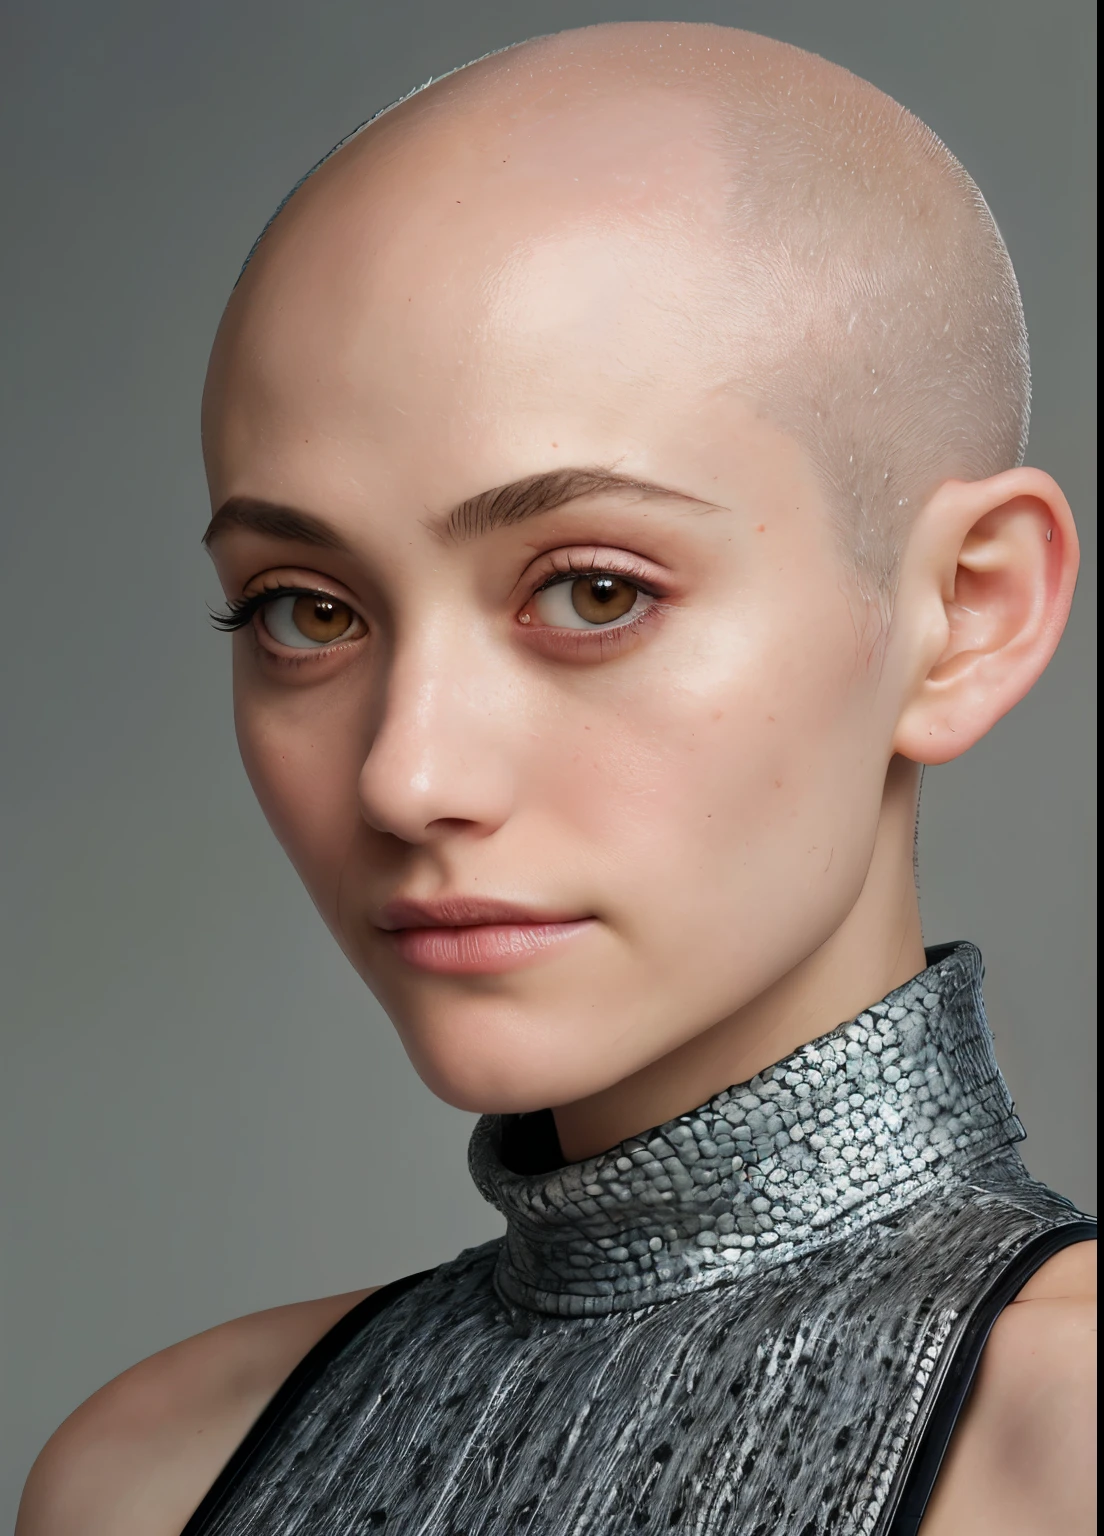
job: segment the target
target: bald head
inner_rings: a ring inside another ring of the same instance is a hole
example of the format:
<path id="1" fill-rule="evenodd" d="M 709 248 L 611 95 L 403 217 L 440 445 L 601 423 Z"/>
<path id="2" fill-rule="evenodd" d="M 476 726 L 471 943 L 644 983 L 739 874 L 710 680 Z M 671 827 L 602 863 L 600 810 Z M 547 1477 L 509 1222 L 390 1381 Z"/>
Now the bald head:
<path id="1" fill-rule="evenodd" d="M 1020 463 L 1026 436 L 1029 382 L 1022 308 L 1007 251 L 976 185 L 930 130 L 876 88 L 814 55 L 734 29 L 684 24 L 619 24 L 557 34 L 492 54 L 404 98 L 341 143 L 297 186 L 256 243 L 223 329 L 239 335 L 252 306 L 279 304 L 300 284 L 326 286 L 339 310 L 341 285 L 392 289 L 395 304 L 414 302 L 407 286 L 437 295 L 437 325 L 450 305 L 464 317 L 444 346 L 496 342 L 506 377 L 525 370 L 526 335 L 597 326 L 619 357 L 625 306 L 665 339 L 673 378 L 681 372 L 743 395 L 802 446 L 818 476 L 845 547 L 870 590 L 888 593 L 912 515 L 944 478 L 979 479 Z M 527 304 L 527 323 L 495 332 L 494 306 L 510 287 Z M 632 267 L 634 241 L 654 254 L 647 276 Z M 404 251 L 387 253 L 387 234 L 399 224 L 407 232 Z M 473 243 L 487 253 L 482 269 L 469 258 Z M 604 286 L 601 273 L 607 259 L 617 276 Z M 332 345 L 344 344 L 336 318 Z"/>

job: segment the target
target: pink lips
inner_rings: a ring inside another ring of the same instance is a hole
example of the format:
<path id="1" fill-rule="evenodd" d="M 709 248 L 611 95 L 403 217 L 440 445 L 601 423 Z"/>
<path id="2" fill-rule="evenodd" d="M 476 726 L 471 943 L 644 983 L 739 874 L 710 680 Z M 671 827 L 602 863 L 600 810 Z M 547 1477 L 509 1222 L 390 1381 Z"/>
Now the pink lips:
<path id="1" fill-rule="evenodd" d="M 517 905 L 476 898 L 459 897 L 432 902 L 397 900 L 385 905 L 376 923 L 400 958 L 421 970 L 447 974 L 492 974 L 520 968 L 541 958 L 550 950 L 586 929 L 593 920 L 541 913 Z"/>

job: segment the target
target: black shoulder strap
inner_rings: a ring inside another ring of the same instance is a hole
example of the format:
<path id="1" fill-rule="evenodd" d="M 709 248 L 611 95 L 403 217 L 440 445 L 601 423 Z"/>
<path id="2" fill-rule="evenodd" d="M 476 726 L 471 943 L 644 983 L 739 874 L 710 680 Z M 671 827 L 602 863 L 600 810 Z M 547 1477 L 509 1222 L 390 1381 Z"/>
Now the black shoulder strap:
<path id="1" fill-rule="evenodd" d="M 383 1310 L 435 1271 L 427 1270 L 403 1278 L 375 1290 L 340 1318 L 300 1361 L 270 1400 L 227 1463 L 185 1526 L 181 1536 L 206 1536 L 217 1528 L 213 1523 L 231 1493 L 238 1485 L 249 1469 L 271 1445 L 306 1393 L 343 1349 Z"/>
<path id="2" fill-rule="evenodd" d="M 998 1316 L 1044 1263 L 1068 1246 L 1097 1238 L 1096 1222 L 1084 1219 L 1047 1231 L 1031 1240 L 999 1275 L 977 1306 L 959 1342 L 925 1427 L 898 1507 L 889 1527 L 889 1536 L 917 1536 L 948 1447 L 972 1387 L 984 1348 Z"/>

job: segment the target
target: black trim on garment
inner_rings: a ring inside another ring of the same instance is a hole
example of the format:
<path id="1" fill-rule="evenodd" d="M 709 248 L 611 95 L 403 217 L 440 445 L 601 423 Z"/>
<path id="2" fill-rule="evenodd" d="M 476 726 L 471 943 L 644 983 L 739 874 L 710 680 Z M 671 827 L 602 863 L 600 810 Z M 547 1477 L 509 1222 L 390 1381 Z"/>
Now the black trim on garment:
<path id="1" fill-rule="evenodd" d="M 944 1460 L 954 1431 L 968 1399 L 985 1346 L 999 1315 L 1044 1263 L 1069 1246 L 1096 1239 L 1097 1227 L 1095 1221 L 1079 1221 L 1042 1233 L 1027 1244 L 999 1276 L 975 1308 L 958 1343 L 920 1439 L 914 1462 L 907 1476 L 901 1500 L 890 1523 L 887 1536 L 917 1536 Z"/>
<path id="2" fill-rule="evenodd" d="M 385 1308 L 435 1271 L 427 1270 L 400 1279 L 373 1291 L 342 1316 L 311 1349 L 285 1379 L 238 1446 L 184 1527 L 181 1536 L 207 1536 L 216 1529 L 212 1522 L 252 1465 L 269 1446 L 301 1399 L 343 1349 Z"/>

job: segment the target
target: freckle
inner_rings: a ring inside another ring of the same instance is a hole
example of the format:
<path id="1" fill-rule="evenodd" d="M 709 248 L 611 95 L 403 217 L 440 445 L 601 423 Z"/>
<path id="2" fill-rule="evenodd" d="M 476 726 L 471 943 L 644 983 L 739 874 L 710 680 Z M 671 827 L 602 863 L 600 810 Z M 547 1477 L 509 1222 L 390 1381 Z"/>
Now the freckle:
<path id="1" fill-rule="evenodd" d="M 551 445 L 554 449 L 559 447 L 557 442 L 552 442 Z"/>

